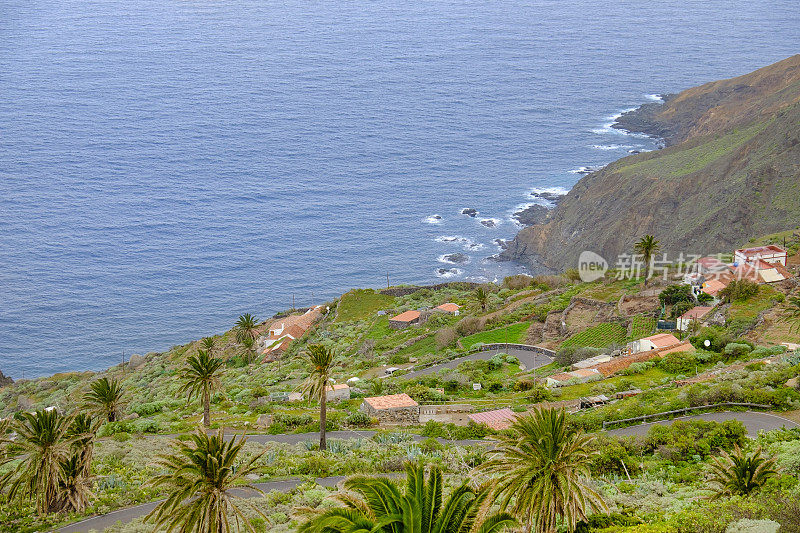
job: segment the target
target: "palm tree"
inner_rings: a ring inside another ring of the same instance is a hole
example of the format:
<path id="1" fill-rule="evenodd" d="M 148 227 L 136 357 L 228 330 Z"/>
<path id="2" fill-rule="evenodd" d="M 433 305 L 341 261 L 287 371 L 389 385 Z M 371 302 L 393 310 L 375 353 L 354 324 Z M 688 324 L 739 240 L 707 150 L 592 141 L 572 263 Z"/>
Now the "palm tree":
<path id="1" fill-rule="evenodd" d="M 7 446 L 7 454 L 0 466 L 16 461 L 18 463 L 0 478 L 0 487 L 8 490 L 8 496 L 11 500 L 17 495 L 35 500 L 37 512 L 41 515 L 59 510 L 61 492 L 64 480 L 61 465 L 69 459 L 71 454 L 72 439 L 67 436 L 72 420 L 54 410 L 39 410 L 34 413 L 21 413 L 21 420 L 16 421 L 13 425 L 18 437 Z"/>
<path id="2" fill-rule="evenodd" d="M 326 394 L 327 388 L 331 385 L 330 376 L 330 372 L 334 355 L 333 351 L 319 344 L 308 345 L 307 352 L 311 366 L 311 371 L 303 385 L 303 391 L 308 394 L 309 400 L 316 399 L 320 402 L 320 450 L 324 451 L 327 447 L 326 442 L 326 420 L 327 416 L 326 409 Z"/>
<path id="3" fill-rule="evenodd" d="M 479 287 L 475 290 L 475 294 L 474 296 L 477 304 L 480 306 L 481 310 L 485 311 L 487 307 L 488 301 L 488 293 L 484 287 Z"/>
<path id="4" fill-rule="evenodd" d="M 94 382 L 90 385 L 90 390 L 85 394 L 84 399 L 87 406 L 106 418 L 109 422 L 113 422 L 117 420 L 119 412 L 123 406 L 122 399 L 124 389 L 116 379 L 104 377 Z"/>
<path id="5" fill-rule="evenodd" d="M 197 354 L 189 357 L 185 365 L 179 372 L 179 378 L 185 382 L 180 389 L 180 393 L 188 393 L 188 402 L 196 396 L 200 396 L 203 406 L 203 426 L 210 427 L 210 403 L 212 391 L 219 389 L 220 385 L 219 377 L 224 363 L 222 359 L 211 356 L 207 351 L 199 350 Z"/>
<path id="6" fill-rule="evenodd" d="M 727 497 L 735 495 L 746 495 L 761 487 L 771 477 L 777 474 L 774 458 L 767 458 L 763 456 L 761 447 L 757 448 L 753 453 L 749 455 L 736 445 L 732 454 L 723 451 L 721 456 L 713 458 L 710 467 L 710 474 L 709 481 L 714 488 L 715 492 L 714 498 Z"/>
<path id="7" fill-rule="evenodd" d="M 404 493 L 395 481 L 382 477 L 354 476 L 344 482 L 344 489 L 351 492 L 341 494 L 336 497 L 344 506 L 325 510 L 299 527 L 299 533 L 325 532 L 330 533 L 434 533 L 457 532 L 495 533 L 516 524 L 508 513 L 497 513 L 487 516 L 490 490 L 487 486 L 474 490 L 466 482 L 454 490 L 444 504 L 442 500 L 443 481 L 440 467 L 433 467 L 426 482 L 424 465 L 406 464 L 407 479 Z"/>
<path id="8" fill-rule="evenodd" d="M 78 464 L 81 466 L 83 477 L 88 478 L 90 473 L 94 444 L 96 433 L 99 428 L 99 424 L 88 413 L 79 413 L 74 417 L 70 426 L 67 432 L 67 437 L 74 440 L 72 445 L 74 454 L 78 459 Z"/>
<path id="9" fill-rule="evenodd" d="M 256 329 L 259 321 L 252 315 L 248 313 L 245 313 L 238 318 L 235 324 L 236 336 L 237 342 L 242 343 L 246 337 L 250 337 L 254 339 L 258 336 Z"/>
<path id="10" fill-rule="evenodd" d="M 386 390 L 386 382 L 381 379 L 375 379 L 370 382 L 369 391 L 372 396 L 380 396 L 384 394 Z"/>
<path id="11" fill-rule="evenodd" d="M 148 485 L 166 490 L 166 497 L 145 519 L 154 520 L 156 529 L 164 529 L 168 531 L 214 533 L 227 533 L 231 531 L 231 515 L 234 519 L 236 532 L 242 527 L 251 532 L 255 530 L 237 502 L 238 497 L 231 493 L 233 486 L 256 470 L 255 463 L 265 452 L 258 454 L 242 465 L 237 465 L 237 459 L 246 441 L 244 434 L 238 439 L 225 440 L 221 429 L 213 436 L 198 428 L 188 442 L 174 441 L 174 453 L 161 456 L 157 463 L 165 473 L 155 476 Z M 237 486 L 261 493 L 259 489 L 248 484 Z"/>
<path id="12" fill-rule="evenodd" d="M 252 363 L 255 357 L 255 352 L 254 348 L 255 344 L 255 339 L 251 337 L 247 336 L 242 339 L 243 351 L 242 355 L 246 363 L 248 364 Z"/>
<path id="13" fill-rule="evenodd" d="M 646 235 L 634 245 L 634 252 L 639 255 L 642 255 L 645 266 L 645 279 L 644 284 L 646 287 L 650 276 L 650 265 L 652 257 L 660 250 L 660 242 L 655 239 L 653 235 Z"/>
<path id="14" fill-rule="evenodd" d="M 84 511 L 88 505 L 92 495 L 91 488 L 91 481 L 85 470 L 85 466 L 81 459 L 80 454 L 76 453 L 65 460 L 60 462 L 59 466 L 61 477 L 59 484 L 58 500 L 56 506 L 59 511 L 70 510 L 78 512 Z"/>
<path id="15" fill-rule="evenodd" d="M 800 296 L 789 296 L 787 299 L 787 308 L 784 314 L 785 320 L 792 322 L 789 329 L 789 333 L 796 332 L 794 333 L 800 332 Z"/>
<path id="16" fill-rule="evenodd" d="M 205 337 L 201 339 L 201 344 L 205 350 L 209 352 L 209 353 L 213 353 L 213 351 L 215 347 L 216 342 L 214 338 L 215 337 Z"/>
<path id="17" fill-rule="evenodd" d="M 524 523 L 526 532 L 550 533 L 555 531 L 559 520 L 567 524 L 570 530 L 574 530 L 577 521 L 586 518 L 588 512 L 606 508 L 600 495 L 588 486 L 586 482 L 590 474 L 589 465 L 595 453 L 589 451 L 589 444 L 595 437 L 586 435 L 580 430 L 570 427 L 564 409 L 537 408 L 529 414 L 518 417 L 512 425 L 509 434 L 495 437 L 497 444 L 489 460 L 478 468 L 478 472 L 500 475 L 493 482 L 493 495 L 500 498 L 500 509 L 508 509 Z"/>

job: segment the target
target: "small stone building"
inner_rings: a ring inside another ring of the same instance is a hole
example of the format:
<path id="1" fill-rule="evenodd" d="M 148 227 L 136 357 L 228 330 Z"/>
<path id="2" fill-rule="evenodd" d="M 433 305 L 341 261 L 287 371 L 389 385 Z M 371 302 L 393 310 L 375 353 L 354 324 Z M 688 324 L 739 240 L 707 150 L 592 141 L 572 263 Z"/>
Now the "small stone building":
<path id="1" fill-rule="evenodd" d="M 418 424 L 420 417 L 420 407 L 418 403 L 405 393 L 399 394 L 365 398 L 360 407 L 360 411 L 371 417 L 377 418 L 382 423 L 405 424 Z"/>
<path id="2" fill-rule="evenodd" d="M 409 310 L 394 316 L 389 319 L 389 326 L 394 329 L 403 329 L 411 325 L 420 323 L 421 317 L 420 311 L 414 310 Z"/>
<path id="3" fill-rule="evenodd" d="M 469 419 L 469 415 L 474 409 L 472 405 L 466 404 L 446 404 L 444 405 L 424 405 L 420 406 L 419 424 L 424 424 L 430 421 L 445 423 L 451 423 L 462 426 L 468 425 Z"/>
<path id="4" fill-rule="evenodd" d="M 349 400 L 351 396 L 351 390 L 348 384 L 334 384 L 326 388 L 326 401 L 334 401 Z"/>

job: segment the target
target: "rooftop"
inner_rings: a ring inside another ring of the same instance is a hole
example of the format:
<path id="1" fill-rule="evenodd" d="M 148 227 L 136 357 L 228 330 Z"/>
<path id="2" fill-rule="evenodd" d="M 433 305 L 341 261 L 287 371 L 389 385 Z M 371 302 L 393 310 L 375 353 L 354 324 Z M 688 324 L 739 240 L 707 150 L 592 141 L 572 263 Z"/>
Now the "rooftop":
<path id="1" fill-rule="evenodd" d="M 712 307 L 702 306 L 698 306 L 689 310 L 683 314 L 680 318 L 686 320 L 693 320 L 700 319 L 713 309 Z"/>
<path id="2" fill-rule="evenodd" d="M 436 307 L 436 309 L 439 309 L 448 312 L 453 313 L 459 310 L 460 306 L 456 304 L 452 303 L 445 303 Z"/>
<path id="3" fill-rule="evenodd" d="M 326 390 L 330 391 L 334 391 L 344 389 L 350 389 L 349 385 L 345 384 L 334 384 L 331 386 L 326 387 Z"/>
<path id="4" fill-rule="evenodd" d="M 674 335 L 666 333 L 662 333 L 648 337 L 642 340 L 648 340 L 654 344 L 658 348 L 663 348 L 681 343 Z"/>
<path id="5" fill-rule="evenodd" d="M 392 317 L 388 320 L 392 321 L 405 322 L 410 322 L 419 318 L 420 316 L 420 312 L 416 310 L 409 310 Z"/>
<path id="6" fill-rule="evenodd" d="M 786 250 L 776 245 L 764 245 L 766 246 L 761 246 L 749 248 L 739 249 L 736 250 L 736 254 L 744 255 L 746 257 L 752 257 L 762 255 L 787 254 Z"/>
<path id="7" fill-rule="evenodd" d="M 364 398 L 364 401 L 376 410 L 381 410 L 408 407 L 417 407 L 419 404 L 404 392 L 399 394 Z"/>
<path id="8" fill-rule="evenodd" d="M 509 408 L 495 410 L 470 414 L 467 416 L 476 423 L 480 424 L 484 424 L 493 429 L 498 430 L 508 429 L 515 420 L 517 415 Z"/>

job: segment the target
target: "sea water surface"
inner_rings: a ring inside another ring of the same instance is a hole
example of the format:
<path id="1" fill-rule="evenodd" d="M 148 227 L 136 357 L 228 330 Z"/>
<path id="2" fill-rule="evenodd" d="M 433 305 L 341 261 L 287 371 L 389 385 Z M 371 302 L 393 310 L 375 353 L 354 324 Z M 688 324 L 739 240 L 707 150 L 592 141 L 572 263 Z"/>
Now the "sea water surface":
<path id="1" fill-rule="evenodd" d="M 264 318 L 282 309 L 322 302 L 351 288 L 403 283 L 495 279 L 521 267 L 486 260 L 498 251 L 495 239 L 510 239 L 518 229 L 510 215 L 537 190 L 565 191 L 580 177 L 579 168 L 603 165 L 634 150 L 655 149 L 655 141 L 610 130 L 613 115 L 664 93 L 751 71 L 800 51 L 800 12 L 795 1 L 682 0 L 601 2 L 580 0 L 407 1 L 189 0 L 0 0 L 0 370 L 16 378 L 106 367 L 127 354 L 159 350 L 229 328 L 241 312 Z M 460 251 L 467 262 L 453 265 L 445 256 Z M 474 219 L 460 213 L 465 207 L 480 211 Z"/>

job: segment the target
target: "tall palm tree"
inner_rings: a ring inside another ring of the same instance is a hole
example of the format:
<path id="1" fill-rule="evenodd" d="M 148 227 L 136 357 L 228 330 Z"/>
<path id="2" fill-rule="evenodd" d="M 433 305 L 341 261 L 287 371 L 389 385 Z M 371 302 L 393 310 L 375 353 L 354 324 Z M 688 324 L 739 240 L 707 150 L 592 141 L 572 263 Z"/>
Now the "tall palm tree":
<path id="1" fill-rule="evenodd" d="M 642 255 L 645 266 L 645 279 L 644 284 L 646 287 L 650 276 L 650 265 L 652 257 L 660 250 L 660 242 L 655 239 L 653 235 L 647 234 L 634 245 L 634 252 L 639 255 Z"/>
<path id="2" fill-rule="evenodd" d="M 205 337 L 201 339 L 201 344 L 205 350 L 209 352 L 209 353 L 213 353 L 214 347 L 215 349 L 216 342 L 214 337 Z"/>
<path id="3" fill-rule="evenodd" d="M 255 463 L 265 452 L 256 455 L 242 465 L 237 465 L 237 459 L 247 439 L 243 436 L 225 441 L 221 428 L 216 435 L 209 435 L 198 428 L 188 442 L 174 441 L 174 453 L 161 456 L 157 463 L 165 473 L 155 476 L 148 485 L 166 490 L 166 498 L 145 519 L 155 521 L 156 529 L 164 529 L 168 532 L 229 533 L 233 522 L 237 531 L 244 527 L 247 531 L 256 532 L 243 512 L 231 490 L 237 483 L 256 470 Z M 262 493 L 259 489 L 248 484 L 239 487 Z"/>
<path id="4" fill-rule="evenodd" d="M 327 417 L 326 408 L 326 393 L 327 387 L 331 385 L 330 372 L 334 355 L 333 351 L 319 344 L 308 345 L 307 352 L 311 368 L 310 373 L 302 387 L 303 391 L 307 393 L 310 399 L 318 399 L 320 406 L 320 450 L 326 450 L 327 446 L 326 441 L 326 421 Z"/>
<path id="5" fill-rule="evenodd" d="M 800 296 L 789 296 L 786 300 L 786 305 L 787 309 L 784 313 L 785 320 L 792 322 L 789 329 L 789 333 L 796 332 L 794 333 L 800 332 Z"/>
<path id="6" fill-rule="evenodd" d="M 258 325 L 258 320 L 252 315 L 248 313 L 245 313 L 238 318 L 235 324 L 237 342 L 243 342 L 243 338 L 250 337 L 254 339 L 258 336 L 256 329 Z"/>
<path id="7" fill-rule="evenodd" d="M 589 466 L 594 453 L 589 451 L 589 444 L 595 438 L 569 426 L 565 411 L 561 409 L 538 408 L 528 414 L 518 417 L 512 425 L 509 434 L 495 437 L 496 445 L 489 460 L 478 468 L 479 473 L 500 475 L 493 481 L 493 496 L 498 497 L 501 509 L 508 509 L 524 523 L 526 532 L 550 533 L 555 531 L 560 519 L 573 531 L 578 520 L 585 519 L 589 512 L 605 509 L 605 505 L 600 495 L 588 486 Z"/>
<path id="8" fill-rule="evenodd" d="M 299 533 L 325 532 L 330 533 L 437 533 L 458 532 L 497 533 L 516 523 L 508 513 L 488 514 L 490 491 L 488 487 L 474 489 L 466 482 L 454 490 L 443 505 L 443 481 L 440 467 L 433 467 L 426 482 L 424 465 L 407 464 L 405 491 L 393 480 L 381 477 L 355 476 L 344 481 L 344 489 L 350 492 L 341 494 L 336 497 L 344 506 L 325 510 L 299 527 Z"/>
<path id="9" fill-rule="evenodd" d="M 116 421 L 123 405 L 122 400 L 124 389 L 116 379 L 104 377 L 94 382 L 90 385 L 90 390 L 85 394 L 84 399 L 88 407 L 94 410 L 106 418 L 110 422 Z"/>
<path id="10" fill-rule="evenodd" d="M 487 308 L 488 302 L 488 293 L 484 287 L 478 287 L 475 291 L 474 297 L 475 297 L 476 302 L 480 307 L 484 312 Z"/>
<path id="11" fill-rule="evenodd" d="M 774 458 L 767 458 L 763 456 L 761 446 L 749 455 L 735 444 L 733 455 L 723 451 L 721 456 L 713 458 L 710 467 L 710 475 L 709 480 L 715 491 L 714 498 L 727 497 L 735 495 L 746 495 L 761 487 L 769 478 L 777 474 Z"/>
<path id="12" fill-rule="evenodd" d="M 223 363 L 222 359 L 211 356 L 207 351 L 199 350 L 197 354 L 189 357 L 184 367 L 179 371 L 178 377 L 185 382 L 179 390 L 182 393 L 188 393 L 188 402 L 196 396 L 200 396 L 203 406 L 203 426 L 210 427 L 210 406 L 211 394 L 220 387 L 220 376 Z"/>
<path id="13" fill-rule="evenodd" d="M 63 485 L 63 475 L 61 465 L 71 457 L 72 440 L 67 435 L 72 422 L 71 418 L 62 415 L 54 410 L 39 410 L 34 413 L 21 413 L 21 419 L 11 425 L 17 434 L 17 438 L 6 445 L 6 458 L 0 462 L 0 466 L 16 461 L 18 462 L 0 478 L 0 487 L 7 489 L 9 500 L 19 496 L 35 500 L 37 512 L 42 515 L 59 510 L 61 489 Z"/>

